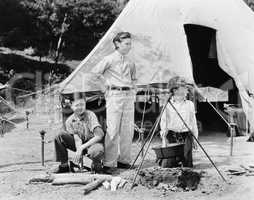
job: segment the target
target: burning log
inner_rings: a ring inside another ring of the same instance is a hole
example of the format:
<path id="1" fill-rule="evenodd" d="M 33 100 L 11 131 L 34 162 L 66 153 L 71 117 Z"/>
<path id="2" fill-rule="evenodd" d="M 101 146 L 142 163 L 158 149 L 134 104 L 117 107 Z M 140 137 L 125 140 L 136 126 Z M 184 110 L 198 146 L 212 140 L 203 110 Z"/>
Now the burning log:
<path id="1" fill-rule="evenodd" d="M 251 166 L 247 167 L 243 166 L 245 165 L 240 165 L 241 168 L 239 169 L 229 169 L 225 171 L 229 172 L 229 175 L 234 175 L 238 176 L 243 175 L 250 176 L 254 176 L 254 171 Z"/>

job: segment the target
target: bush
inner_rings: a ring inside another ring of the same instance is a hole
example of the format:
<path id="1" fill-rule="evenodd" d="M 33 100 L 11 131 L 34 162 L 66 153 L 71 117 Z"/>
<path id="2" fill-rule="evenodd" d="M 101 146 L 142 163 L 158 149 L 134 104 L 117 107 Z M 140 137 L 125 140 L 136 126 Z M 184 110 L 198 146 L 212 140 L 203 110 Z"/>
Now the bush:
<path id="1" fill-rule="evenodd" d="M 47 56 L 49 52 L 53 52 L 56 51 L 59 38 L 61 35 L 63 41 L 61 47 L 64 56 L 77 59 L 83 58 L 89 52 L 108 29 L 117 17 L 120 11 L 116 0 L 0 0 L 0 44 L 4 46 L 24 49 L 25 48 L 31 47 L 37 50 L 37 55 L 42 56 Z M 64 21 L 65 16 L 66 16 L 66 20 Z"/>

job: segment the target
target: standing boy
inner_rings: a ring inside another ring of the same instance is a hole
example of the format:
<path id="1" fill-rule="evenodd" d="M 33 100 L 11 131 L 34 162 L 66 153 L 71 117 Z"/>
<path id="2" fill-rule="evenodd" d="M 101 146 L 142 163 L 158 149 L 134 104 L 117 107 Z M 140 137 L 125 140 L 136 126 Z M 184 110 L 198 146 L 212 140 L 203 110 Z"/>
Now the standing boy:
<path id="1" fill-rule="evenodd" d="M 131 34 L 128 32 L 120 32 L 114 37 L 113 42 L 116 50 L 111 54 L 103 58 L 93 70 L 94 74 L 95 73 L 105 80 L 107 88 L 105 92 L 106 104 L 107 132 L 105 138 L 105 151 L 104 168 L 110 170 L 116 167 L 121 168 L 129 168 L 131 161 L 131 147 L 134 131 L 134 108 L 135 92 L 136 70 L 134 64 L 127 55 L 131 49 Z"/>

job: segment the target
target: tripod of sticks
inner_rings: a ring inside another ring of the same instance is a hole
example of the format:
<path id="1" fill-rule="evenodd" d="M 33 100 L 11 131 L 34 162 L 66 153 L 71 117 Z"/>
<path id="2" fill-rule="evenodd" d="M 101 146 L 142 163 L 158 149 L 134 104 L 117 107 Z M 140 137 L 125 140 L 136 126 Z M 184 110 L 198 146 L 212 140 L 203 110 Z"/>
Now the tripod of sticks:
<path id="1" fill-rule="evenodd" d="M 183 123 L 184 125 L 189 131 L 192 136 L 204 153 L 209 160 L 220 176 L 223 180 L 224 181 L 227 183 L 226 179 L 224 177 L 215 164 L 211 158 L 207 153 L 201 144 L 195 136 L 190 128 L 184 120 L 173 104 L 172 104 L 170 100 L 172 96 L 172 94 L 170 94 L 167 99 L 162 109 L 153 126 L 149 132 L 148 136 L 143 143 L 140 150 L 137 155 L 132 164 L 130 168 L 131 169 L 133 168 L 138 158 L 143 150 L 144 152 L 141 161 L 139 165 L 133 180 L 131 188 L 132 188 L 135 186 L 135 182 L 137 177 L 144 162 L 145 156 L 146 156 L 149 149 L 151 143 L 155 135 L 155 132 L 158 126 L 161 119 L 163 113 L 168 103 L 169 103 Z M 144 149 L 146 144 L 148 144 L 145 150 L 145 152 Z"/>

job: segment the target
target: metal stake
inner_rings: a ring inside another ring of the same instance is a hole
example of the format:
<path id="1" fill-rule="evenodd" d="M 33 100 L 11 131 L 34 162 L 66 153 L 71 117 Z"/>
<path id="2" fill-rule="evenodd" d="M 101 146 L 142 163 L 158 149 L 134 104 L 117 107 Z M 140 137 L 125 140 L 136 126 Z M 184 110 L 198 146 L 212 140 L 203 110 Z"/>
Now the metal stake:
<path id="1" fill-rule="evenodd" d="M 27 124 L 26 122 L 26 127 L 28 130 L 29 126 L 29 116 L 30 112 L 28 111 L 25 112 L 26 116 L 26 120 Z"/>
<path id="2" fill-rule="evenodd" d="M 4 124 L 5 124 L 4 120 L 1 120 L 0 118 L 0 120 L 1 126 L 0 124 L 1 130 L 1 137 L 5 136 L 4 135 Z"/>
<path id="3" fill-rule="evenodd" d="M 45 137 L 46 132 L 43 130 L 40 131 L 41 139 L 41 161 L 43 167 L 44 165 L 44 151 Z"/>

